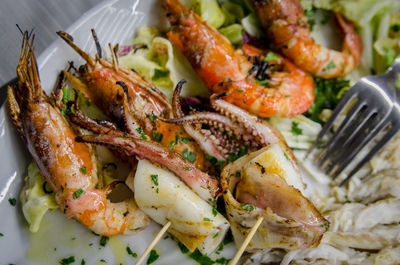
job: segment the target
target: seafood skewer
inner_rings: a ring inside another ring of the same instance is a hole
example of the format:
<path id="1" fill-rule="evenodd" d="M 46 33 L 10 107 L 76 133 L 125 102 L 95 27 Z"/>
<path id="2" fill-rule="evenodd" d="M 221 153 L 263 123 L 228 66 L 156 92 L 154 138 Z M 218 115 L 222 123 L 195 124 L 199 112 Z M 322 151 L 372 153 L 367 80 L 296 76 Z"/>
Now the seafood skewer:
<path id="1" fill-rule="evenodd" d="M 295 166 L 288 158 L 288 154 L 282 149 L 280 145 L 275 143 L 261 149 L 239 159 L 225 167 L 221 175 L 221 182 L 227 215 L 230 222 L 233 235 L 236 245 L 240 246 L 245 239 L 244 235 L 250 231 L 259 217 L 263 216 L 263 221 L 254 237 L 246 250 L 251 253 L 270 248 L 295 249 L 317 247 L 329 224 L 310 201 L 302 194 L 304 190 L 300 174 L 296 171 Z"/>
<path id="2" fill-rule="evenodd" d="M 274 116 L 291 117 L 302 113 L 310 107 L 314 101 L 313 80 L 310 76 L 285 59 L 277 55 L 277 59 L 269 61 L 253 59 L 249 60 L 244 50 L 235 50 L 226 37 L 206 23 L 192 10 L 188 10 L 177 0 L 164 0 L 168 19 L 173 27 L 171 31 L 167 34 L 169 39 L 177 46 L 189 61 L 196 72 L 211 92 L 218 93 L 221 98 L 246 110 L 261 117 L 269 117 Z"/>
<path id="3" fill-rule="evenodd" d="M 158 242 L 161 240 L 162 236 L 166 233 L 168 229 L 171 225 L 172 224 L 169 220 L 157 234 L 155 238 L 153 240 L 148 246 L 142 254 L 138 259 L 135 264 L 136 265 L 140 265 Z"/>
<path id="4" fill-rule="evenodd" d="M 17 74 L 19 81 L 18 88 L 8 87 L 8 99 L 11 118 L 18 129 L 41 173 L 54 192 L 56 201 L 67 218 L 73 218 L 96 233 L 108 236 L 122 233 L 137 232 L 145 228 L 150 220 L 136 205 L 133 198 L 119 203 L 112 203 L 106 197 L 113 190 L 113 184 L 97 190 L 96 185 L 98 181 L 96 161 L 90 146 L 84 143 L 75 142 L 75 134 L 58 109 L 53 106 L 52 99 L 46 96 L 41 87 L 37 65 L 32 45 L 34 37 L 24 33 L 22 43 L 21 54 L 17 69 Z"/>
<path id="5" fill-rule="evenodd" d="M 80 142 L 86 142 L 104 145 L 116 151 L 130 161 L 136 156 L 139 160 L 134 178 L 131 174 L 125 182 L 134 192 L 135 199 L 140 209 L 158 223 L 164 225 L 170 221 L 171 225 L 168 231 L 172 234 L 190 250 L 194 251 L 197 247 L 202 253 L 210 253 L 220 244 L 229 228 L 229 223 L 215 208 L 216 198 L 220 190 L 217 181 L 196 168 L 190 163 L 171 150 L 157 143 L 139 139 L 129 136 L 123 136 L 122 132 L 105 128 L 101 125 L 90 123 L 88 127 L 94 131 L 107 134 L 78 136 L 76 140 Z M 213 182 L 206 182 L 202 180 L 213 180 Z M 84 121 L 79 123 L 84 125 Z"/>
<path id="6" fill-rule="evenodd" d="M 262 24 L 265 28 L 270 39 L 280 51 L 302 69 L 322 78 L 332 78 L 346 75 L 354 69 L 361 62 L 362 48 L 362 43 L 360 37 L 356 32 L 353 24 L 337 13 L 335 14 L 338 24 L 344 35 L 344 39 L 342 47 L 342 51 L 337 51 L 326 48 L 321 45 L 317 44 L 311 36 L 309 25 L 299 0 L 253 0 L 254 5 Z"/>
<path id="7" fill-rule="evenodd" d="M 243 253 L 247 247 L 254 235 L 264 219 L 264 217 L 262 216 L 260 216 L 255 224 L 251 229 L 240 247 L 235 255 L 232 259 L 229 265 L 236 265 L 240 258 Z"/>

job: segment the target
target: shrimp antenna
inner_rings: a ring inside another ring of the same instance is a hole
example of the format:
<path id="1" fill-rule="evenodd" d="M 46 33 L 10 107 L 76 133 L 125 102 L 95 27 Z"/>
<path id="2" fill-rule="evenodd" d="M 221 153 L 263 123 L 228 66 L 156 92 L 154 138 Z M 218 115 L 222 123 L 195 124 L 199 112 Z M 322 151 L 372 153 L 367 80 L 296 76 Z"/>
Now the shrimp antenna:
<path id="1" fill-rule="evenodd" d="M 97 53 L 100 59 L 101 57 L 102 59 L 102 49 L 100 44 L 96 33 L 94 29 L 92 28 L 91 30 L 93 38 L 95 42 Z"/>
<path id="2" fill-rule="evenodd" d="M 114 49 L 111 44 L 112 43 L 108 43 L 109 47 L 112 57 L 113 66 L 116 72 L 117 71 L 118 73 L 119 68 L 118 59 L 116 53 L 117 48 L 118 50 L 118 45 L 114 46 Z"/>
<path id="3" fill-rule="evenodd" d="M 85 52 L 76 45 L 73 41 L 73 37 L 67 33 L 62 31 L 58 31 L 57 34 L 73 49 L 90 65 L 93 66 L 95 65 L 95 61 L 94 60 L 89 54 Z"/>

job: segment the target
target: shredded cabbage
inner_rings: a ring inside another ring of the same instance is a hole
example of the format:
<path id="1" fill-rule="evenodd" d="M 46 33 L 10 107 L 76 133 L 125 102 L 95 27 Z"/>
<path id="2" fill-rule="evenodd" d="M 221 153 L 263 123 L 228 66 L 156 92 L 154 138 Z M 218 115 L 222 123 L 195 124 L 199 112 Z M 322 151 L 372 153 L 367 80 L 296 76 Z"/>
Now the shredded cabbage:
<path id="1" fill-rule="evenodd" d="M 25 218 L 28 223 L 28 227 L 31 232 L 37 232 L 39 228 L 42 219 L 45 214 L 49 210 L 53 210 L 59 208 L 55 200 L 53 193 L 46 193 L 45 188 L 47 190 L 45 181 L 38 168 L 34 162 L 31 162 L 28 167 L 28 175 L 25 180 L 25 185 L 21 192 L 20 197 L 22 204 L 22 210 Z M 52 192 L 50 190 L 47 192 Z"/>
<path id="2" fill-rule="evenodd" d="M 209 92 L 203 83 L 194 71 L 187 60 L 175 46 L 174 48 L 172 44 L 167 38 L 159 37 L 159 33 L 155 28 L 147 27 L 142 27 L 138 29 L 137 36 L 133 39 L 133 44 L 145 44 L 148 48 L 133 50 L 125 56 L 118 57 L 120 65 L 128 69 L 133 69 L 146 78 L 151 81 L 170 99 L 172 98 L 173 90 L 176 85 L 180 80 L 184 79 L 188 82 L 183 91 L 183 95 L 208 96 Z"/>

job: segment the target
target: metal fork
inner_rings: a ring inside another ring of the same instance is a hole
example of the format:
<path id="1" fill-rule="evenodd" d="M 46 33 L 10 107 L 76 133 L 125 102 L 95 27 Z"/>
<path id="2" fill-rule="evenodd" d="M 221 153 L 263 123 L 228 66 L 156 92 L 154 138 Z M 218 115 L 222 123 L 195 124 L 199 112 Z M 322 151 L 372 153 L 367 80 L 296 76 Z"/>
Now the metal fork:
<path id="1" fill-rule="evenodd" d="M 400 83 L 400 56 L 398 56 L 391 67 L 383 75 L 368 76 L 364 77 L 353 86 L 349 90 L 342 99 L 308 151 L 307 155 L 311 153 L 315 148 L 323 144 L 323 139 L 331 129 L 335 121 L 342 114 L 346 114 L 338 128 L 327 142 L 323 149 L 317 157 L 318 166 L 334 179 L 355 159 L 357 154 L 367 145 L 371 148 L 364 157 L 356 158 L 360 161 L 349 172 L 348 176 L 339 184 L 341 186 L 348 182 L 352 176 L 382 148 L 398 131 L 400 127 L 400 91 L 395 89 L 396 81 Z M 377 136 L 381 138 L 376 140 Z"/>

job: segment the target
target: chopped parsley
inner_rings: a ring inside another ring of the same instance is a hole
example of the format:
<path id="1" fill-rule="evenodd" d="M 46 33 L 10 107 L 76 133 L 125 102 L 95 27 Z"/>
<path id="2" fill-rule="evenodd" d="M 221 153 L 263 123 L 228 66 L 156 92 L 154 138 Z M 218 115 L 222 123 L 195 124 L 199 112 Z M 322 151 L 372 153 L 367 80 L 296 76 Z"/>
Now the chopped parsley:
<path id="1" fill-rule="evenodd" d="M 310 27 L 310 31 L 312 31 L 315 24 L 316 24 L 315 15 L 316 7 L 314 6 L 313 5 L 311 9 L 308 9 L 304 10 L 304 13 L 307 18 L 308 23 Z"/>
<path id="2" fill-rule="evenodd" d="M 251 204 L 247 203 L 243 203 L 245 204 L 241 204 L 241 208 L 247 211 L 251 211 L 255 210 L 255 206 Z"/>
<path id="3" fill-rule="evenodd" d="M 161 142 L 163 138 L 163 134 L 162 133 L 152 132 L 152 136 L 155 141 L 160 142 Z"/>
<path id="4" fill-rule="evenodd" d="M 240 93 L 244 92 L 244 90 L 240 89 L 235 90 Z"/>
<path id="5" fill-rule="evenodd" d="M 263 79 L 265 80 L 255 80 L 254 83 L 260 85 L 265 85 L 271 80 L 267 79 Z"/>
<path id="6" fill-rule="evenodd" d="M 289 157 L 286 152 L 283 152 L 284 155 L 287 160 L 290 160 Z"/>
<path id="7" fill-rule="evenodd" d="M 101 236 L 99 243 L 101 247 L 102 245 L 102 247 L 106 246 L 109 240 L 109 237 L 105 236 Z"/>
<path id="8" fill-rule="evenodd" d="M 183 254 L 185 254 L 189 252 L 189 249 L 184 245 L 180 242 L 178 242 L 178 246 Z"/>
<path id="9" fill-rule="evenodd" d="M 149 115 L 149 119 L 153 122 L 158 118 L 152 113 Z"/>
<path id="10" fill-rule="evenodd" d="M 196 160 L 196 154 L 194 152 L 190 151 L 187 148 L 183 150 L 183 157 L 192 163 Z"/>
<path id="11" fill-rule="evenodd" d="M 309 110 L 304 114 L 309 118 L 314 121 L 321 123 L 323 123 L 319 116 L 323 109 L 334 109 L 342 97 L 349 87 L 349 81 L 338 78 L 334 79 L 323 79 L 318 77 L 314 77 L 315 89 L 314 87 L 315 95 L 315 100 L 313 104 Z"/>
<path id="12" fill-rule="evenodd" d="M 330 226 L 329 223 L 328 224 L 324 224 L 320 226 L 323 228 L 325 228 L 325 232 L 327 232 L 328 231 Z"/>
<path id="13" fill-rule="evenodd" d="M 201 253 L 197 248 L 194 252 L 189 255 L 190 257 L 191 258 L 197 262 L 202 265 L 213 265 L 214 263 L 214 261 L 206 255 L 201 254 Z"/>
<path id="14" fill-rule="evenodd" d="M 143 131 L 144 130 L 140 127 L 139 126 L 136 130 L 140 135 L 140 139 L 145 140 L 147 140 L 147 137 Z"/>
<path id="15" fill-rule="evenodd" d="M 334 69 L 336 67 L 335 63 L 331 60 L 326 67 L 322 69 L 322 71 L 326 71 L 332 69 Z"/>
<path id="16" fill-rule="evenodd" d="M 213 222 L 214 221 L 209 218 L 203 218 L 203 221 L 209 222 Z"/>
<path id="17" fill-rule="evenodd" d="M 185 167 L 184 169 L 188 171 L 191 171 L 193 169 L 189 167 Z"/>
<path id="18" fill-rule="evenodd" d="M 159 185 L 158 180 L 158 175 L 156 174 L 152 174 L 151 177 L 151 179 L 154 184 L 154 185 L 158 186 Z"/>
<path id="19" fill-rule="evenodd" d="M 9 202 L 11 206 L 15 206 L 17 201 L 16 200 L 15 198 L 9 198 L 8 201 Z"/>
<path id="20" fill-rule="evenodd" d="M 86 263 L 84 259 L 81 260 L 81 265 L 85 265 Z"/>
<path id="21" fill-rule="evenodd" d="M 151 264 L 155 262 L 160 256 L 157 252 L 157 251 L 153 249 L 154 250 L 151 250 L 149 257 L 147 260 L 146 264 L 149 265 L 147 264 Z"/>
<path id="22" fill-rule="evenodd" d="M 264 59 L 265 62 L 274 61 L 279 60 L 279 56 L 276 54 L 272 52 L 268 52 Z"/>
<path id="23" fill-rule="evenodd" d="M 177 243 L 179 248 L 183 254 L 187 254 L 191 259 L 195 260 L 198 264 L 205 265 L 221 264 L 225 265 L 229 263 L 230 260 L 223 257 L 221 257 L 215 260 L 215 261 L 206 255 L 201 254 L 201 253 L 197 248 L 194 252 L 190 253 L 188 248 L 180 242 Z M 226 236 L 220 246 L 221 248 L 221 245 L 223 249 L 224 243 L 226 246 L 225 240 Z M 219 233 L 213 235 L 213 236 L 217 237 Z"/>
<path id="24" fill-rule="evenodd" d="M 214 217 L 216 217 L 218 213 L 217 209 L 216 208 L 216 203 L 217 201 L 216 200 L 212 200 L 210 199 L 212 202 L 212 213 Z"/>
<path id="25" fill-rule="evenodd" d="M 0 237 L 3 237 L 5 235 L 2 233 L 0 233 Z"/>
<path id="26" fill-rule="evenodd" d="M 123 135 L 123 137 L 127 138 L 128 137 L 128 133 L 126 132 L 124 132 Z"/>
<path id="27" fill-rule="evenodd" d="M 291 133 L 296 136 L 297 136 L 302 134 L 302 130 L 303 129 L 299 128 L 299 123 L 294 121 L 292 121 L 291 128 Z"/>
<path id="28" fill-rule="evenodd" d="M 213 238 L 216 238 L 219 234 L 219 232 L 216 232 L 213 236 Z"/>
<path id="29" fill-rule="evenodd" d="M 135 253 L 131 250 L 129 246 L 127 246 L 126 249 L 127 253 L 134 258 L 137 258 L 138 254 L 137 256 L 137 253 Z"/>
<path id="30" fill-rule="evenodd" d="M 217 165 L 218 160 L 214 157 L 209 155 L 205 155 L 205 159 L 211 162 L 211 164 L 215 165 L 216 163 Z"/>
<path id="31" fill-rule="evenodd" d="M 75 257 L 73 256 L 69 256 L 71 257 L 65 258 L 59 261 L 59 264 L 63 265 L 67 265 L 71 264 L 75 262 Z"/>
<path id="32" fill-rule="evenodd" d="M 168 77 L 169 73 L 170 72 L 158 69 L 155 69 L 154 72 L 152 79 L 154 81 L 155 81 L 162 78 Z"/>
<path id="33" fill-rule="evenodd" d="M 87 173 L 87 168 L 84 164 L 80 169 L 81 172 L 86 175 Z"/>
<path id="34" fill-rule="evenodd" d="M 78 198 L 83 194 L 84 194 L 84 190 L 80 189 L 78 191 L 77 189 L 74 193 L 73 191 L 73 199 L 77 199 Z"/>

